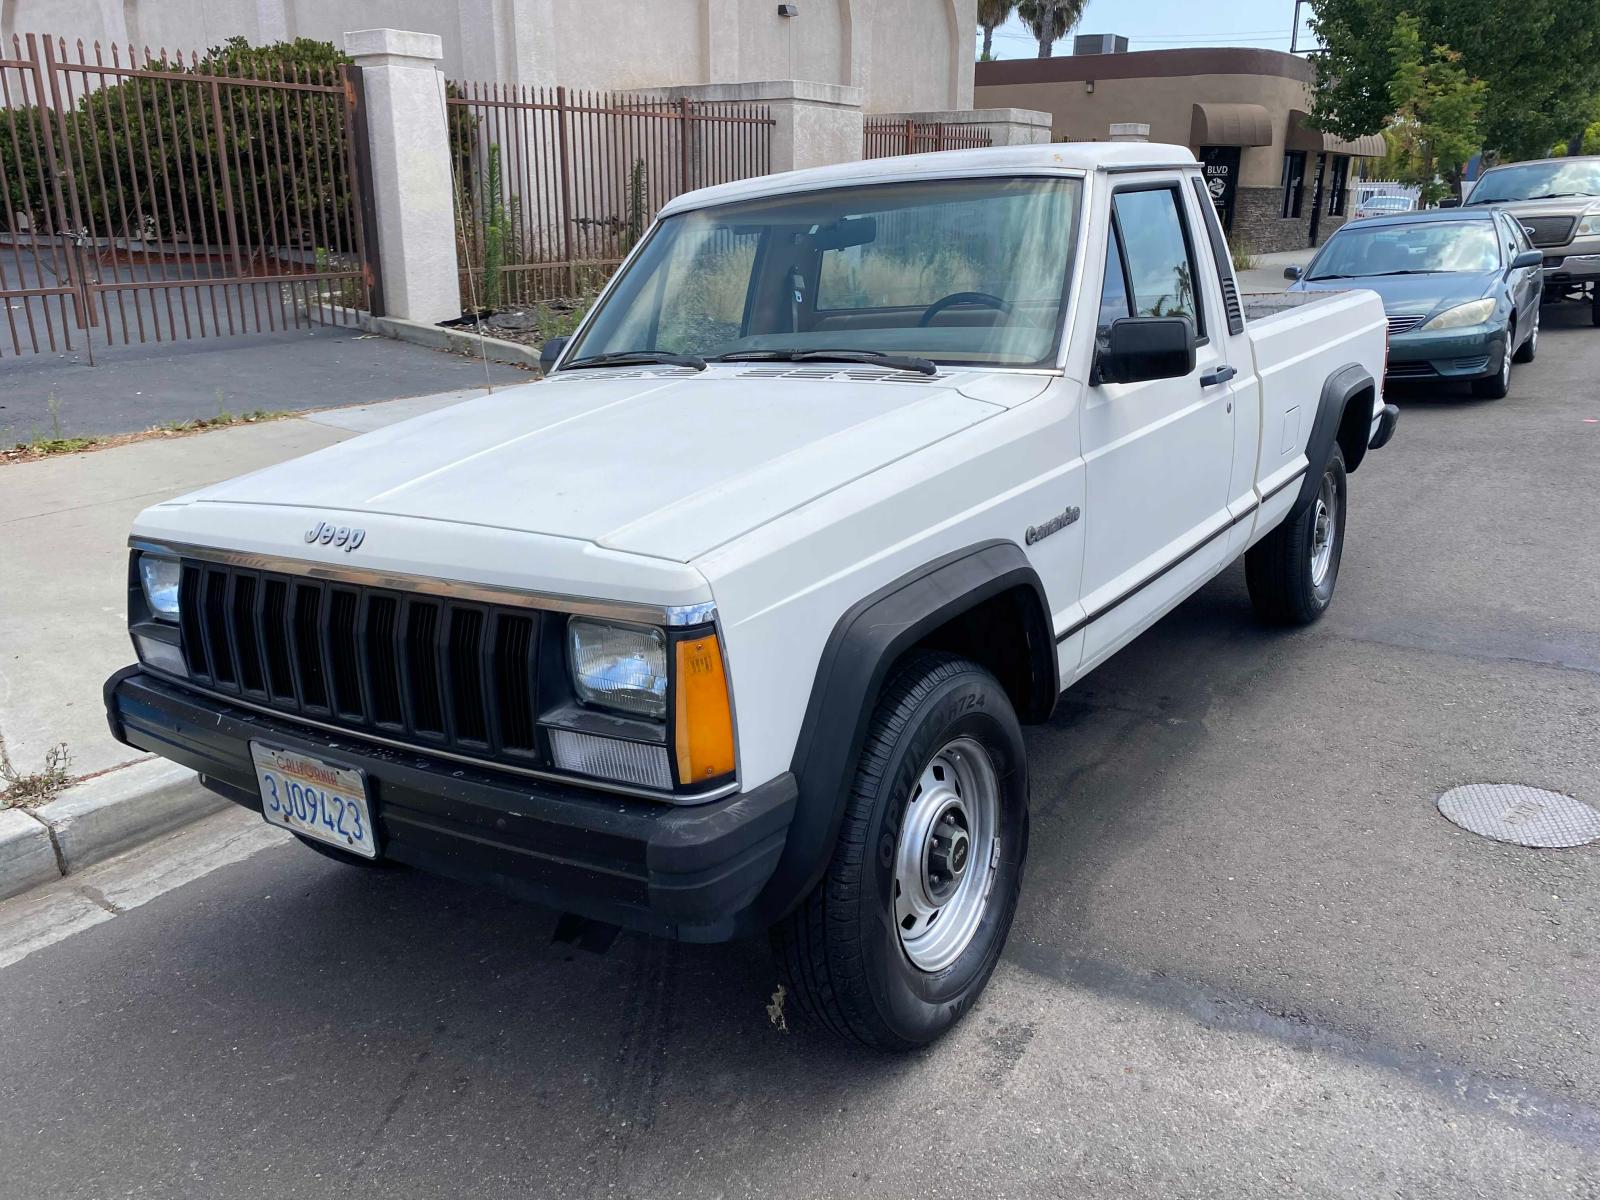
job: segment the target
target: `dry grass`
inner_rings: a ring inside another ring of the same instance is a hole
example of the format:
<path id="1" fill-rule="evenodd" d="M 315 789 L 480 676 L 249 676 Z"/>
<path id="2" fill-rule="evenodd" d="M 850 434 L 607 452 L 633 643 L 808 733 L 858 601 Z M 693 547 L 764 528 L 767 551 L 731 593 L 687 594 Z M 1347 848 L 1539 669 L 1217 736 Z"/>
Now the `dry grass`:
<path id="1" fill-rule="evenodd" d="M 60 743 L 46 751 L 43 767 L 40 771 L 24 774 L 15 767 L 6 748 L 3 738 L 0 738 L 0 782 L 6 786 L 0 793 L 0 810 L 12 808 L 30 808 L 48 802 L 70 783 L 70 753 L 65 743 Z"/>
<path id="2" fill-rule="evenodd" d="M 135 433 L 100 436 L 36 436 L 0 449 L 0 465 L 35 461 L 54 456 L 108 448 L 151 439 L 186 436 L 215 429 L 277 420 L 302 414 L 280 411 L 255 410 L 245 414 L 234 414 L 222 411 L 215 417 L 168 423 Z"/>

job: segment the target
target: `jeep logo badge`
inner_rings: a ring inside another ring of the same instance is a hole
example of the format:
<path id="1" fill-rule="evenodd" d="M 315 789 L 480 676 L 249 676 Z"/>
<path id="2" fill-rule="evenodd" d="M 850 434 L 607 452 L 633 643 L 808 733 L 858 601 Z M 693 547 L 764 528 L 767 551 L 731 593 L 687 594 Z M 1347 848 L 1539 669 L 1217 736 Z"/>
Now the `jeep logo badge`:
<path id="1" fill-rule="evenodd" d="M 344 549 L 347 553 L 356 550 L 365 540 L 365 529 L 346 526 L 336 526 L 323 520 L 305 532 L 304 540 L 307 544 L 320 543 L 324 545 L 331 545 Z"/>

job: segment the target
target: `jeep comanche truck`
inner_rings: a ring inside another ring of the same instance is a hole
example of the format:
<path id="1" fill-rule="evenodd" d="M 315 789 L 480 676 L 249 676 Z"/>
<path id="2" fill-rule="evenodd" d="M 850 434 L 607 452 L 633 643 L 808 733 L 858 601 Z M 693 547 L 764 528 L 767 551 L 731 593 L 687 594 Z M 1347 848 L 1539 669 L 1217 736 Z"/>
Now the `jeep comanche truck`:
<path id="1" fill-rule="evenodd" d="M 1056 144 L 881 159 L 727 184 L 680 196 L 667 205 L 568 342 L 550 347 L 549 379 L 448 408 L 148 509 L 135 522 L 127 584 L 137 663 L 108 680 L 105 700 L 116 737 L 197 770 L 205 784 L 344 863 L 404 863 L 541 901 L 597 940 L 619 927 L 704 943 L 770 931 L 781 972 L 802 1009 L 829 1030 L 876 1048 L 928 1043 L 970 1007 L 994 969 L 1018 902 L 1028 844 L 1029 773 L 1020 726 L 1047 720 L 1057 697 L 1242 554 L 1254 605 L 1272 623 L 1314 622 L 1331 603 L 1345 545 L 1347 477 L 1393 432 L 1397 411 L 1384 403 L 1385 311 L 1371 292 L 1281 298 L 1248 323 L 1202 173 L 1187 149 L 1152 144 Z"/>
<path id="2" fill-rule="evenodd" d="M 1544 255 L 1543 302 L 1580 302 L 1589 305 L 1592 324 L 1600 328 L 1600 155 L 1520 162 L 1484 171 L 1465 201 L 1468 206 L 1495 205 L 1521 223 L 1532 245 Z"/>

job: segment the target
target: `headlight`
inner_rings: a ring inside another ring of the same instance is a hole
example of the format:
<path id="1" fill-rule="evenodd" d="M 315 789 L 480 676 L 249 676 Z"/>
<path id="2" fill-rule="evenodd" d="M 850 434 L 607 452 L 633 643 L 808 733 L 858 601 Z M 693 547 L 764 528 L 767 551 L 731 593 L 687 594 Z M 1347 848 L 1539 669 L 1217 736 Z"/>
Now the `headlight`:
<path id="1" fill-rule="evenodd" d="M 1600 206 L 1590 210 L 1579 222 L 1575 231 L 1575 236 L 1591 236 L 1600 235 Z"/>
<path id="2" fill-rule="evenodd" d="M 179 560 L 148 553 L 139 556 L 139 572 L 143 593 L 152 615 L 160 620 L 176 621 L 179 615 L 182 569 Z"/>
<path id="3" fill-rule="evenodd" d="M 1447 330 L 1480 324 L 1492 317 L 1497 301 L 1491 297 L 1450 308 L 1427 322 L 1422 328 L 1425 331 Z"/>
<path id="4" fill-rule="evenodd" d="M 665 637 L 660 629 L 573 618 L 568 625 L 568 656 L 575 692 L 582 702 L 620 712 L 665 721 L 668 673 Z"/>

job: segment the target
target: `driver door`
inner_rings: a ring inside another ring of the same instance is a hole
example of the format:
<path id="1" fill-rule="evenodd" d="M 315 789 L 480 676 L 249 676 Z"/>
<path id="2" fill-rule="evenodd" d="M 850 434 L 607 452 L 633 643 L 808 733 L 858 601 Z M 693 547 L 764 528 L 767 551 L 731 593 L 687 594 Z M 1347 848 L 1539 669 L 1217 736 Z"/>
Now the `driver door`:
<path id="1" fill-rule="evenodd" d="M 1230 522 L 1227 506 L 1234 451 L 1234 418 L 1226 338 L 1209 336 L 1221 313 L 1207 310 L 1210 276 L 1200 274 L 1196 235 L 1180 179 L 1174 178 L 1124 185 L 1115 190 L 1099 321 L 1103 328 L 1119 317 L 1184 315 L 1193 320 L 1198 338 L 1195 369 L 1187 376 L 1128 384 L 1103 384 L 1089 388 L 1081 417 L 1087 490 L 1083 593 L 1085 639 L 1081 669 L 1087 669 L 1131 639 L 1223 561 Z"/>

